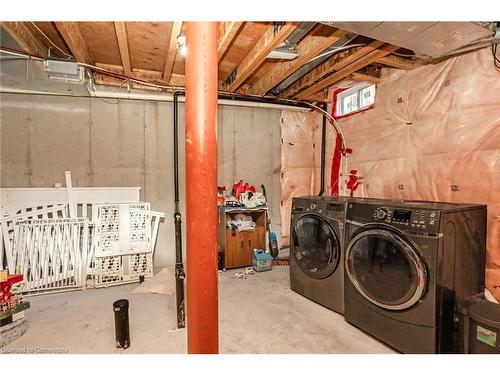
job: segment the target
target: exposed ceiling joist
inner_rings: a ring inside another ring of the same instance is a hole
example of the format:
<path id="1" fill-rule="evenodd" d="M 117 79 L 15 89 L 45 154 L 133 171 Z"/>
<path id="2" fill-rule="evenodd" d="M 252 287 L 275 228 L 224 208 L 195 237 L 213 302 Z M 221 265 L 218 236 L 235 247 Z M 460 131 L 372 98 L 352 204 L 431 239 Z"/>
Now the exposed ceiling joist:
<path id="1" fill-rule="evenodd" d="M 126 74 L 123 66 L 101 63 L 96 63 L 95 65 L 100 68 L 105 69 L 117 74 L 126 75 L 130 77 L 145 80 L 162 80 L 162 72 L 158 71 L 141 69 L 133 69 L 130 73 Z M 116 78 L 119 80 L 121 78 Z M 123 79 L 120 80 L 123 81 Z"/>
<path id="2" fill-rule="evenodd" d="M 163 84 L 167 83 L 163 79 L 163 72 L 159 71 L 140 69 L 132 69 L 132 72 L 127 76 L 138 79 Z M 123 88 L 124 87 L 125 79 L 110 76 L 97 72 L 95 73 L 95 83 L 105 85 L 115 86 Z M 114 73 L 120 74 L 124 74 L 124 70 L 122 66 L 100 63 L 96 63 L 96 66 L 100 68 L 106 69 Z M 177 86 L 184 86 L 185 82 L 184 75 L 176 74 L 172 74 L 170 78 L 170 83 Z M 131 88 L 138 88 L 158 91 L 157 88 L 140 84 L 131 81 L 129 84 Z"/>
<path id="3" fill-rule="evenodd" d="M 365 82 L 369 82 L 375 84 L 381 83 L 381 79 L 382 67 L 379 65 L 369 65 L 364 68 L 357 71 L 351 74 L 347 79 L 350 80 Z"/>
<path id="4" fill-rule="evenodd" d="M 228 48 L 231 44 L 239 30 L 243 24 L 243 22 L 220 22 L 220 26 L 219 33 L 220 33 L 218 45 L 218 61 L 221 61 L 225 54 Z"/>
<path id="5" fill-rule="evenodd" d="M 253 94 L 264 95 L 270 90 L 312 59 L 346 35 L 348 31 L 338 30 L 330 36 L 326 37 L 322 36 L 309 36 L 299 43 L 297 47 L 298 56 L 295 60 L 286 61 L 276 65 L 276 66 L 271 72 L 260 79 L 251 87 L 251 91 Z"/>
<path id="6" fill-rule="evenodd" d="M 389 66 L 401 69 L 409 70 L 414 69 L 417 65 L 414 61 L 397 56 L 393 55 L 390 55 L 383 57 L 376 61 L 376 62 Z"/>
<path id="7" fill-rule="evenodd" d="M 121 59 L 125 75 L 131 73 L 131 67 L 129 47 L 125 22 L 114 22 L 115 31 L 118 43 L 120 54 Z"/>
<path id="8" fill-rule="evenodd" d="M 230 76 L 234 76 L 233 77 L 227 87 L 227 91 L 236 91 L 256 69 L 260 66 L 270 53 L 272 51 L 277 47 L 293 32 L 298 25 L 298 23 L 287 23 L 279 28 L 275 25 L 268 26 L 267 30 L 241 62 Z"/>
<path id="9" fill-rule="evenodd" d="M 320 90 L 324 89 L 339 81 L 353 73 L 371 64 L 381 58 L 400 48 L 393 45 L 387 44 L 379 49 L 376 49 L 366 54 L 360 58 L 342 68 L 326 78 L 314 84 L 296 96 L 299 98 L 307 97 L 315 93 Z"/>
<path id="10" fill-rule="evenodd" d="M 87 45 L 83 36 L 76 22 L 55 22 L 55 26 L 74 57 L 77 61 L 87 63 L 93 63 L 92 59 L 91 59 Z"/>
<path id="11" fill-rule="evenodd" d="M 30 29 L 25 22 L 0 22 L 1 25 L 11 36 L 19 45 L 22 48 L 29 54 L 34 55 L 45 57 L 47 54 L 47 49 L 39 39 L 35 35 Z"/>
<path id="12" fill-rule="evenodd" d="M 375 41 L 364 47 L 358 48 L 354 48 L 335 54 L 320 65 L 305 75 L 294 83 L 279 95 L 283 97 L 292 97 L 305 88 L 309 87 L 317 82 L 327 75 L 339 70 L 351 63 L 382 46 L 384 43 L 380 41 Z"/>
<path id="13" fill-rule="evenodd" d="M 333 101 L 331 98 L 328 98 L 328 94 L 326 89 L 324 92 L 318 93 L 310 96 L 304 99 L 305 100 L 314 102 L 329 103 Z"/>
<path id="14" fill-rule="evenodd" d="M 350 77 L 355 81 L 368 82 L 375 84 L 379 84 L 381 81 L 381 79 L 382 78 L 371 75 L 368 74 L 355 72 L 356 73 L 352 73 Z"/>
<path id="15" fill-rule="evenodd" d="M 171 77 L 174 64 L 177 53 L 177 38 L 181 31 L 182 25 L 182 21 L 173 22 L 170 38 L 168 50 L 166 52 L 166 57 L 164 69 L 163 74 L 163 81 L 169 82 Z"/>

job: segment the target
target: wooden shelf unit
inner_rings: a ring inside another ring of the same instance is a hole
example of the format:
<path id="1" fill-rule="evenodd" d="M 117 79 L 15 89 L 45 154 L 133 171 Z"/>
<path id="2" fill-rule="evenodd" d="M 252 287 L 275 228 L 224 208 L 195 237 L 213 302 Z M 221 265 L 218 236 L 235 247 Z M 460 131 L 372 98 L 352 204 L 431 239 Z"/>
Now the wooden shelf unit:
<path id="1" fill-rule="evenodd" d="M 266 249 L 266 235 L 267 207 L 262 207 L 253 209 L 243 208 L 231 208 L 219 207 L 219 226 L 218 230 L 219 252 L 222 253 L 224 261 L 223 264 L 225 269 L 245 267 L 252 265 L 252 253 L 255 248 Z M 233 231 L 227 227 L 227 221 L 232 219 L 236 214 L 242 214 L 251 216 L 256 225 L 255 229 L 250 231 Z"/>

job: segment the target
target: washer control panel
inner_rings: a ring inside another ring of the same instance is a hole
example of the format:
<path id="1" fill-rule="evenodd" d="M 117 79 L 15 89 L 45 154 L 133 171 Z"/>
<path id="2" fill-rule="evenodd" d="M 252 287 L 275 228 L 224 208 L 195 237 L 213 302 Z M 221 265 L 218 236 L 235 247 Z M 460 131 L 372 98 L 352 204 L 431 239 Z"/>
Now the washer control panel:
<path id="1" fill-rule="evenodd" d="M 372 217 L 373 221 L 387 223 L 405 230 L 421 232 L 427 232 L 432 233 L 437 232 L 439 223 L 438 222 L 438 212 L 433 210 L 423 209 L 417 209 L 397 208 L 385 206 L 378 206 L 373 208 Z"/>

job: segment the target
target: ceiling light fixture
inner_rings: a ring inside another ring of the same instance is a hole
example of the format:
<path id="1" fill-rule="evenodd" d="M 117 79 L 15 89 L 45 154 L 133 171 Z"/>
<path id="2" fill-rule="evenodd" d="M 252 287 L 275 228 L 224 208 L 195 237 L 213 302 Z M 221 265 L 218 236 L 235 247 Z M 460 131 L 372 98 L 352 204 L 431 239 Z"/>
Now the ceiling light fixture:
<path id="1" fill-rule="evenodd" d="M 182 56 L 186 56 L 187 52 L 186 39 L 185 33 L 183 32 L 181 32 L 177 37 L 177 47 L 179 51 Z"/>

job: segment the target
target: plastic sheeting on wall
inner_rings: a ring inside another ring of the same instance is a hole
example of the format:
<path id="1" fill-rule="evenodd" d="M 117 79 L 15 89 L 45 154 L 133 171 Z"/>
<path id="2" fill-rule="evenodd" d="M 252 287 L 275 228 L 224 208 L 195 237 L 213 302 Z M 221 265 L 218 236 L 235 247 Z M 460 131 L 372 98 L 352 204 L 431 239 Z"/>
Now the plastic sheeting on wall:
<path id="1" fill-rule="evenodd" d="M 281 243 L 284 245 L 289 244 L 291 207 L 292 198 L 296 196 L 313 195 L 319 193 L 319 183 L 320 179 L 319 172 L 321 137 L 321 115 L 311 112 L 283 111 L 281 117 L 281 130 L 282 134 L 281 157 L 281 186 L 282 190 L 281 215 L 282 220 L 281 237 Z"/>
<path id="2" fill-rule="evenodd" d="M 353 154 L 348 159 L 350 169 L 358 169 L 363 179 L 363 183 L 355 194 L 359 196 L 478 203 L 488 204 L 488 229 L 486 271 L 486 285 L 499 299 L 500 293 L 500 98 L 500 72 L 494 68 L 490 49 L 483 50 L 449 59 L 439 64 L 424 66 L 411 71 L 384 70 L 382 83 L 378 85 L 375 108 L 340 121 L 348 146 L 353 149 Z M 334 148 L 334 138 L 328 137 L 328 149 Z"/>
<path id="3" fill-rule="evenodd" d="M 301 112 L 293 111 L 283 111 L 281 117 L 281 131 L 282 135 L 281 156 L 281 220 L 282 224 L 281 233 L 281 244 L 289 245 L 291 205 L 294 196 L 317 195 L 321 188 L 321 144 L 323 115 L 314 111 Z M 325 194 L 331 191 L 330 174 L 333 151 L 326 143 L 325 177 Z M 334 127 L 327 123 L 326 130 L 326 140 L 335 139 L 336 133 Z"/>

